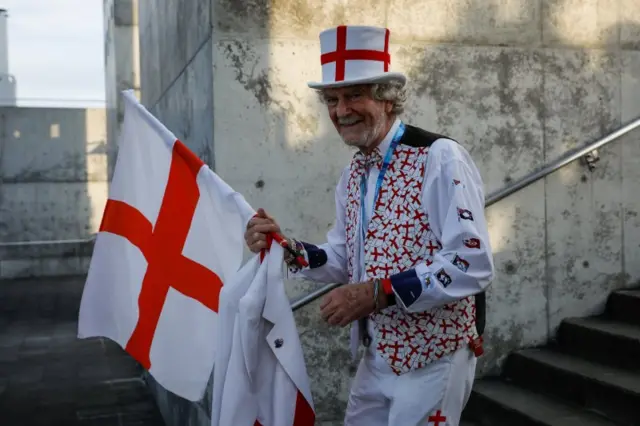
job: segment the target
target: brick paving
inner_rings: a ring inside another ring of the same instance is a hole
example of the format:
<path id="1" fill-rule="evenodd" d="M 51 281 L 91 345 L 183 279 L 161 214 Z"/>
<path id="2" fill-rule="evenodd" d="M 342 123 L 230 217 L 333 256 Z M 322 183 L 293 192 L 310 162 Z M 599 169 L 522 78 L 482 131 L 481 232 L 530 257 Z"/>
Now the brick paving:
<path id="1" fill-rule="evenodd" d="M 138 364 L 117 345 L 106 339 L 77 340 L 77 318 L 84 277 L 63 277 L 65 278 L 8 280 L 0 281 L 0 426 L 78 426 L 158 426 L 164 424 L 155 404 L 141 379 L 141 370 Z"/>

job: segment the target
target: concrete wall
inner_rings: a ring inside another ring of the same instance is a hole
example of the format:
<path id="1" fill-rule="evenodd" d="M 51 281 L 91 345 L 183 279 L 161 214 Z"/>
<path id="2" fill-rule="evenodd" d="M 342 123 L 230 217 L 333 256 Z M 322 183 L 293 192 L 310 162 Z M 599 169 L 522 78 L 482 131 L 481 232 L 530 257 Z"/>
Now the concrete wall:
<path id="1" fill-rule="evenodd" d="M 214 165 L 213 150 L 213 121 L 212 34 L 210 22 L 210 0 L 167 0 L 159 4 L 152 2 L 140 2 L 139 12 L 140 18 L 139 24 L 141 53 L 141 80 L 143 85 L 141 99 L 144 105 L 210 166 Z"/>
<path id="2" fill-rule="evenodd" d="M 10 74 L 4 74 L 0 73 L 0 106 L 16 106 L 16 96 L 17 84 L 16 80 L 14 76 Z"/>
<path id="3" fill-rule="evenodd" d="M 106 125 L 104 109 L 78 109 L 2 107 L 0 111 L 0 242 L 4 244 L 14 242 L 33 242 L 51 240 L 84 239 L 97 231 L 106 200 L 107 190 L 106 159 Z M 0 276 L 4 277 L 56 272 L 67 273 L 78 269 L 78 259 L 72 259 L 73 265 L 60 265 L 59 271 L 54 263 L 44 267 L 24 246 L 17 257 L 2 249 Z"/>
<path id="4" fill-rule="evenodd" d="M 117 152 L 117 142 L 124 112 L 124 106 L 121 94 L 122 90 L 133 89 L 138 99 L 140 95 L 140 62 L 138 24 L 138 0 L 104 0 L 103 6 L 104 25 L 105 79 L 107 118 L 107 137 L 109 180 L 111 179 Z"/>
<path id="5" fill-rule="evenodd" d="M 141 102 L 180 139 L 209 165 L 214 168 L 213 143 L 213 129 L 214 111 L 213 107 L 212 30 L 210 19 L 210 0 L 165 0 L 161 2 L 139 1 L 139 28 L 140 48 Z M 200 426 L 210 424 L 211 394 L 211 383 L 203 400 L 194 404 L 168 392 L 147 375 L 146 380 L 168 425 Z"/>
<path id="6" fill-rule="evenodd" d="M 284 230 L 309 241 L 322 242 L 334 216 L 333 191 L 341 169 L 351 158 L 306 82 L 320 77 L 318 31 L 342 23 L 383 25 L 391 28 L 392 68 L 409 74 L 411 96 L 405 118 L 410 123 L 450 135 L 465 145 L 478 163 L 489 194 L 577 146 L 607 134 L 640 114 L 640 3 L 635 0 L 363 0 L 317 2 L 309 0 L 172 0 L 157 4 L 148 2 L 140 4 L 141 81 L 143 102 L 255 207 L 262 206 L 277 217 Z M 640 176 L 638 162 L 640 131 L 600 150 L 600 160 L 592 173 L 576 162 L 487 209 L 498 274 L 488 294 L 487 354 L 480 361 L 479 375 L 496 372 L 504 356 L 515 348 L 541 344 L 551 338 L 562 317 L 599 313 L 610 290 L 634 284 L 640 277 Z M 296 314 L 320 419 L 329 422 L 342 417 L 353 368 L 348 361 L 346 329 L 337 333 L 319 321 L 317 302 Z M 311 283 L 289 283 L 292 298 L 313 289 Z"/>

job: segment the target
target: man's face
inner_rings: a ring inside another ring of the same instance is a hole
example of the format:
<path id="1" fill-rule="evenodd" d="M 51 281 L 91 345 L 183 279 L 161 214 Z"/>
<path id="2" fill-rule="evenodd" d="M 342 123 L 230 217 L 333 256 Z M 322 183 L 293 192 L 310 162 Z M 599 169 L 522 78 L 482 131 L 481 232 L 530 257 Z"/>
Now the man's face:
<path id="1" fill-rule="evenodd" d="M 392 107 L 392 103 L 388 101 L 380 101 L 373 99 L 370 85 L 359 85 L 339 88 L 324 89 L 323 93 L 328 109 L 330 118 L 344 142 L 348 145 L 364 149 L 374 146 L 382 140 L 390 125 L 390 114 Z"/>

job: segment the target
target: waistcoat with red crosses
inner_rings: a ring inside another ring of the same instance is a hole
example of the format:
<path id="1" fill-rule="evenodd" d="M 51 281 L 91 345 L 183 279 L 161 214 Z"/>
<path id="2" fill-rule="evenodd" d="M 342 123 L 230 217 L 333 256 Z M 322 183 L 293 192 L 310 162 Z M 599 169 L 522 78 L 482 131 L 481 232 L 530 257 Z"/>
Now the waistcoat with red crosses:
<path id="1" fill-rule="evenodd" d="M 428 145 L 440 136 L 407 125 L 405 134 L 396 148 L 382 185 L 376 206 L 369 222 L 364 248 L 365 268 L 369 279 L 384 278 L 413 268 L 422 262 L 431 263 L 433 255 L 443 247 L 430 228 L 429 221 L 421 201 L 421 193 L 428 152 Z M 420 368 L 478 339 L 476 324 L 476 305 L 474 297 L 468 297 L 428 311 L 408 313 L 396 304 L 369 316 L 368 320 L 374 323 L 377 350 L 397 375 Z M 356 239 L 360 230 L 360 176 L 356 160 L 351 162 L 348 186 L 346 213 L 346 239 L 349 281 L 357 282 L 357 252 Z"/>

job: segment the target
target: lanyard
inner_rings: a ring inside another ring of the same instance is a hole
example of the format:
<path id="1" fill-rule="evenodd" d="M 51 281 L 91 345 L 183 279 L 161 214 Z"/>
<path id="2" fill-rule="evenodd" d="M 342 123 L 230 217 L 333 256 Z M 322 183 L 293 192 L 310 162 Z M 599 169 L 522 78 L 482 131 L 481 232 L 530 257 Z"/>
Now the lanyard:
<path id="1" fill-rule="evenodd" d="M 385 155 L 383 163 L 377 179 L 373 200 L 373 203 L 371 212 L 373 214 L 385 174 L 391 161 L 392 156 L 395 149 L 403 135 L 405 130 L 405 125 L 401 122 L 393 137 Z M 360 198 L 361 222 L 362 244 L 364 247 L 364 243 L 366 234 L 366 229 L 365 200 L 367 189 L 367 182 L 368 170 L 361 176 L 360 187 Z"/>

